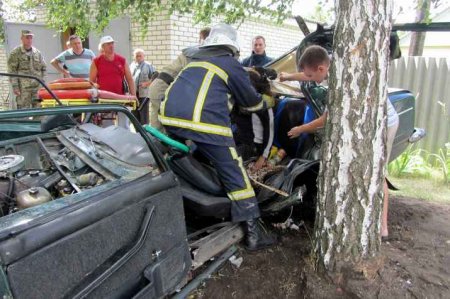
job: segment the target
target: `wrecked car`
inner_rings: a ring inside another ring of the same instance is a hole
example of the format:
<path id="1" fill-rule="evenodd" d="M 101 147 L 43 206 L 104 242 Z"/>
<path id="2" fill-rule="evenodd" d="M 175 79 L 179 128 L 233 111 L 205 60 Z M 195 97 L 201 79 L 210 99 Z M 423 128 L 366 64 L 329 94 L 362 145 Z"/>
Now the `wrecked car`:
<path id="1" fill-rule="evenodd" d="M 188 284 L 192 273 L 215 258 L 209 267 L 200 272 L 206 275 L 232 254 L 229 247 L 241 240 L 243 232 L 240 226 L 230 222 L 230 203 L 214 170 L 206 161 L 191 153 L 190 148 L 148 127 L 143 127 L 127 108 L 117 105 L 94 104 L 83 106 L 60 106 L 52 108 L 0 111 L 0 257 L 0 294 L 5 298 L 157 298 L 175 294 L 182 297 L 200 282 L 195 278 Z M 292 148 L 293 158 L 274 173 L 268 173 L 257 182 L 257 196 L 263 215 L 272 215 L 305 201 L 314 201 L 319 163 L 317 159 L 319 140 L 311 135 L 300 147 L 296 144 L 285 144 L 286 148 Z M 406 143 L 419 139 L 423 134 L 414 128 L 414 96 L 406 90 L 390 90 L 389 96 L 400 115 L 400 122 L 392 157 L 403 151 Z M 312 106 L 316 114 L 321 114 L 324 100 L 310 92 L 311 85 L 306 84 L 299 90 L 281 86 L 273 87 L 285 100 Z M 95 122 L 94 116 L 102 113 L 123 113 L 129 120 L 132 129 L 112 125 L 105 127 Z M 298 49 L 284 57 L 290 61 Z M 283 63 L 283 58 L 274 63 Z"/>

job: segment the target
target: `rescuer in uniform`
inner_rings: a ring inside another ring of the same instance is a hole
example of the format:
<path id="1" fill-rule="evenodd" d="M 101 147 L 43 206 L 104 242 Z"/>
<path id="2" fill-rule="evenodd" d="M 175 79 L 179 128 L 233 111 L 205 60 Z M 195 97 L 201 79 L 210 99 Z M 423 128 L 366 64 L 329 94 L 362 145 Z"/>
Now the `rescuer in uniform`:
<path id="1" fill-rule="evenodd" d="M 216 169 L 231 202 L 231 216 L 233 222 L 243 222 L 246 234 L 245 245 L 248 250 L 257 250 L 273 245 L 276 239 L 263 231 L 258 220 L 260 212 L 255 194 L 243 165 L 241 157 L 237 154 L 231 128 L 230 117 L 230 112 L 234 104 L 251 113 L 262 109 L 266 109 L 273 104 L 273 98 L 267 95 L 258 94 L 250 82 L 249 76 L 237 59 L 239 48 L 237 41 L 237 31 L 232 27 L 225 24 L 218 24 L 212 28 L 209 36 L 201 46 L 191 56 L 191 60 L 167 90 L 165 99 L 161 105 L 159 119 L 168 133 L 181 139 L 194 141 L 198 151 L 210 161 Z"/>

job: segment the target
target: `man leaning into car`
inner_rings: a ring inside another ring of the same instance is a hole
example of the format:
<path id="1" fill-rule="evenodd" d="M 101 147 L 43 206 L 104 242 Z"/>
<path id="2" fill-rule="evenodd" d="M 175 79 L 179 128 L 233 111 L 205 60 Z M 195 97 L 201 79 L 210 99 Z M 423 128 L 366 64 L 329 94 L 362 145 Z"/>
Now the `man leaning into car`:
<path id="1" fill-rule="evenodd" d="M 161 105 L 159 118 L 168 133 L 182 140 L 191 140 L 195 142 L 196 150 L 205 156 L 214 166 L 231 202 L 231 217 L 233 222 L 242 222 L 246 231 L 245 242 L 247 250 L 258 250 L 272 245 L 277 241 L 272 237 L 264 232 L 259 223 L 260 212 L 255 194 L 243 165 L 242 158 L 238 156 L 230 126 L 230 119 L 229 112 L 234 102 L 247 111 L 252 112 L 266 108 L 274 102 L 270 96 L 258 94 L 251 84 L 248 74 L 239 63 L 236 57 L 239 51 L 239 47 L 236 30 L 227 24 L 218 24 L 213 27 L 210 34 L 203 44 L 197 48 L 193 59 L 181 72 L 170 86 L 166 92 L 166 98 Z"/>

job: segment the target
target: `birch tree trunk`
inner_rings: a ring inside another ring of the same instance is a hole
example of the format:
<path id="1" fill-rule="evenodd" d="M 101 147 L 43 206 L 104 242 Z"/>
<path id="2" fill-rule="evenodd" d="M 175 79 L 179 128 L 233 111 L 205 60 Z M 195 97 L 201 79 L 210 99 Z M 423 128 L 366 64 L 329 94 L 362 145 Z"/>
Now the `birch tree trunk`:
<path id="1" fill-rule="evenodd" d="M 332 62 L 329 79 L 329 109 L 324 140 L 322 147 L 321 171 L 319 175 L 318 190 L 319 199 L 316 214 L 314 251 L 316 260 L 316 266 L 319 271 L 324 270 L 330 274 L 338 274 L 377 255 L 380 247 L 380 224 L 382 205 L 382 184 L 384 176 L 386 123 L 387 77 L 392 4 L 391 0 L 336 0 L 336 18 Z"/>
<path id="2" fill-rule="evenodd" d="M 411 39 L 409 47 L 409 56 L 422 56 L 425 42 L 426 32 L 411 32 Z M 431 3 L 431 0 L 418 0 L 417 5 L 415 22 L 420 23 L 424 22 L 427 14 L 429 14 L 430 7 Z"/>

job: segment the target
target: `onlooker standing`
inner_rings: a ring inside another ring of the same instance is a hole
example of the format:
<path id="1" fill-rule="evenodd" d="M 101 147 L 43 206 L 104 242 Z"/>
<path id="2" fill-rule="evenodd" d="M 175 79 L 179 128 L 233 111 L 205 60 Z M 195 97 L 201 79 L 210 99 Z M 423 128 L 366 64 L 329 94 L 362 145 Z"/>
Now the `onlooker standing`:
<path id="1" fill-rule="evenodd" d="M 32 46 L 33 38 L 34 34 L 29 30 L 21 30 L 21 45 L 12 50 L 8 59 L 8 72 L 15 74 L 30 75 L 35 76 L 43 80 L 46 74 L 46 64 L 40 51 Z M 13 92 L 16 97 L 16 103 L 17 109 L 34 107 L 39 106 L 38 102 L 33 102 L 32 100 L 37 97 L 37 92 L 40 85 L 38 81 L 31 79 L 12 77 L 10 81 L 12 85 Z"/>
<path id="2" fill-rule="evenodd" d="M 70 48 L 63 52 L 58 55 L 58 56 L 51 60 L 51 64 L 65 77 L 84 78 L 89 79 L 89 74 L 90 68 L 92 61 L 95 57 L 95 54 L 89 49 L 83 48 L 81 39 L 76 35 L 69 36 Z M 60 65 L 61 63 L 65 68 Z"/>
<path id="3" fill-rule="evenodd" d="M 253 41 L 252 42 L 252 55 L 246 58 L 242 61 L 242 65 L 246 67 L 257 66 L 262 66 L 272 61 L 273 59 L 267 56 L 265 51 L 266 47 L 265 39 L 264 37 L 259 35 L 259 36 L 254 37 Z"/>
<path id="4" fill-rule="evenodd" d="M 125 80 L 129 87 L 129 93 L 135 96 L 136 92 L 134 82 L 128 65 L 125 58 L 115 52 L 114 45 L 114 39 L 110 36 L 105 36 L 100 39 L 100 45 L 103 51 L 103 54 L 94 58 L 90 68 L 90 75 L 89 77 L 92 82 L 98 83 L 100 89 L 123 95 L 125 94 L 123 80 Z"/>
<path id="5" fill-rule="evenodd" d="M 233 110 L 232 115 L 233 122 L 235 123 L 234 136 L 239 153 L 246 160 L 253 155 L 257 155 L 258 157 L 252 169 L 257 170 L 264 166 L 269 156 L 274 138 L 274 113 L 272 108 L 269 109 L 255 112 L 251 114 L 243 113 L 237 109 Z M 251 56 L 244 59 L 242 65 L 246 67 L 260 67 L 273 60 L 267 56 L 265 52 L 266 44 L 263 36 L 256 36 L 252 42 L 253 51 Z"/>
<path id="6" fill-rule="evenodd" d="M 125 58 L 115 52 L 114 45 L 114 39 L 110 36 L 105 36 L 100 39 L 100 46 L 104 54 L 95 57 L 91 66 L 89 80 L 95 83 L 98 83 L 100 89 L 123 95 L 125 94 L 124 83 L 124 79 L 127 83 L 129 88 L 129 93 L 134 96 L 136 96 L 136 90 L 130 70 Z M 125 118 L 119 114 L 118 117 L 119 126 L 128 127 L 128 123 L 124 122 Z"/>
<path id="7" fill-rule="evenodd" d="M 134 52 L 134 61 L 130 64 L 130 68 L 137 91 L 136 95 L 138 99 L 139 103 L 139 110 L 136 114 L 141 124 L 147 124 L 149 117 L 149 87 L 152 81 L 151 78 L 155 71 L 155 68 L 149 63 L 145 59 L 145 54 L 144 50 L 140 49 L 136 49 Z"/>

